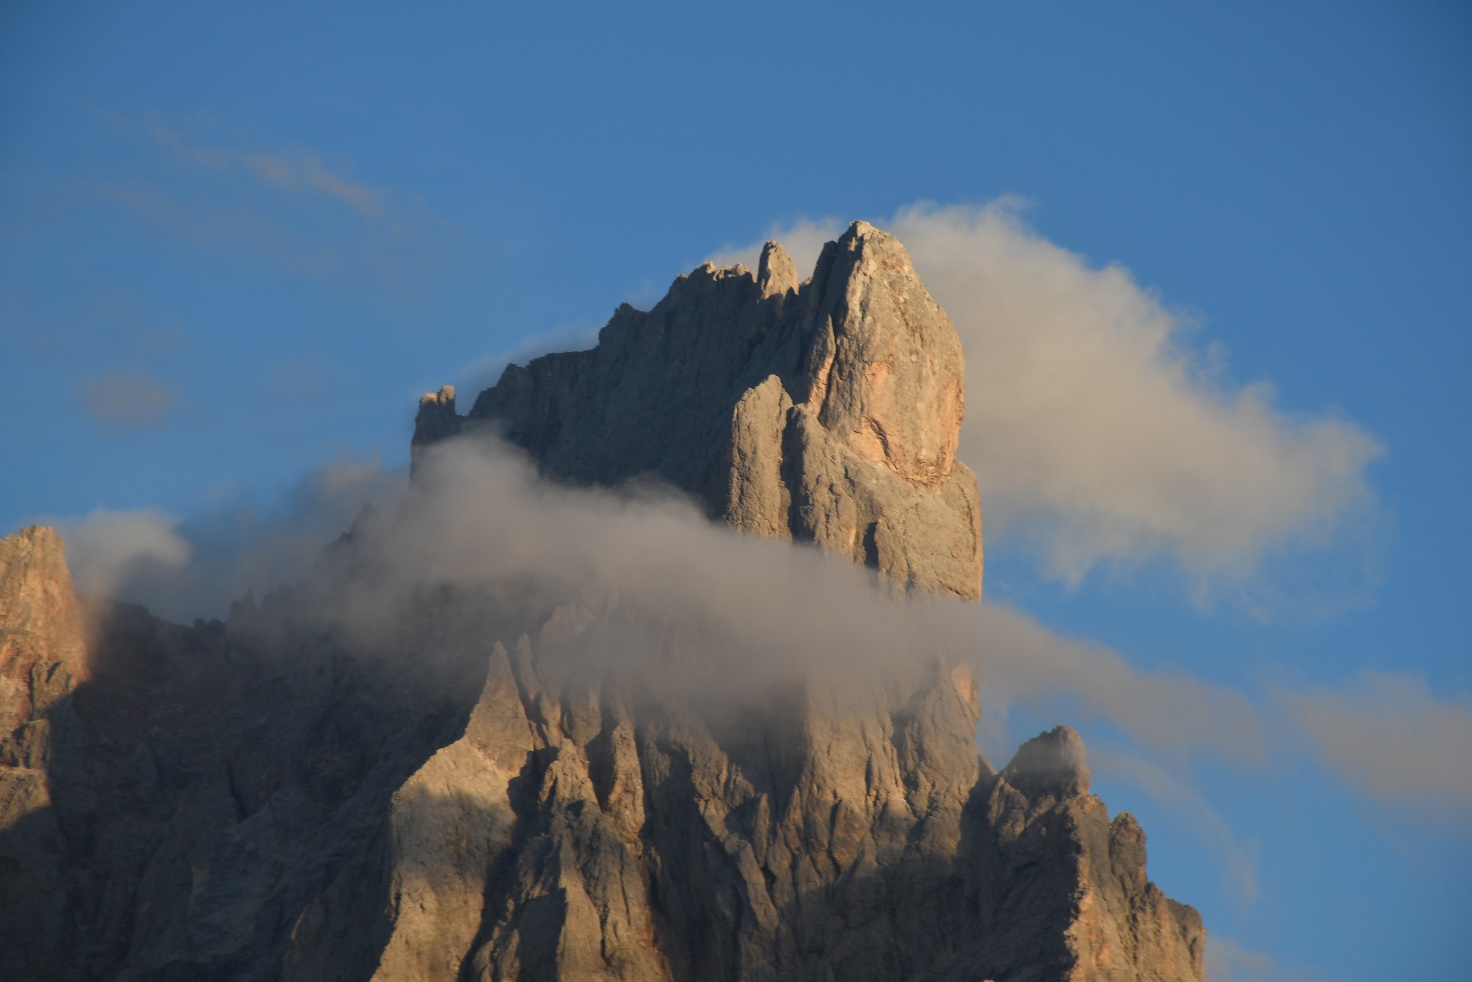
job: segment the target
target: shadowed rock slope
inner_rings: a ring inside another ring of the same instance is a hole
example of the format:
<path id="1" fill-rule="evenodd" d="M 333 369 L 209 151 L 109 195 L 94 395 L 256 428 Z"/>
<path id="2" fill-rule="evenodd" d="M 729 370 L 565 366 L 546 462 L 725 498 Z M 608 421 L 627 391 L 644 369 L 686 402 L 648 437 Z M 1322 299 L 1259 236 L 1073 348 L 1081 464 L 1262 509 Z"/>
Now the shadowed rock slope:
<path id="1" fill-rule="evenodd" d="M 0 710 L 9 728 L 0 747 L 0 976 L 19 979 L 830 980 L 1201 980 L 1204 937 L 1198 914 L 1164 897 L 1146 877 L 1143 832 L 1092 795 L 1082 742 L 1064 726 L 1029 741 L 1000 773 L 976 751 L 977 687 L 966 667 L 932 654 L 838 673 L 813 665 L 731 695 L 694 683 L 710 660 L 698 628 L 620 603 L 615 583 L 531 606 L 524 596 L 431 583 L 410 590 L 370 633 L 348 630 L 330 614 L 394 563 L 381 523 L 367 513 L 297 589 L 236 605 L 228 622 L 170 626 L 129 605 L 76 600 L 55 533 L 32 528 L 0 542 Z M 810 542 L 873 567 L 896 588 L 979 596 L 982 548 L 974 477 L 953 457 L 963 401 L 960 344 L 893 238 L 860 223 L 825 250 L 812 279 L 800 285 L 781 248 L 768 245 L 759 271 L 697 269 L 648 314 L 621 307 L 595 349 L 515 366 L 461 418 L 449 390 L 425 398 L 415 435 L 416 468 L 438 440 L 500 431 L 558 479 L 590 484 L 654 478 L 694 494 L 712 515 L 748 532 Z M 639 654 L 617 671 L 588 654 L 616 645 Z"/>

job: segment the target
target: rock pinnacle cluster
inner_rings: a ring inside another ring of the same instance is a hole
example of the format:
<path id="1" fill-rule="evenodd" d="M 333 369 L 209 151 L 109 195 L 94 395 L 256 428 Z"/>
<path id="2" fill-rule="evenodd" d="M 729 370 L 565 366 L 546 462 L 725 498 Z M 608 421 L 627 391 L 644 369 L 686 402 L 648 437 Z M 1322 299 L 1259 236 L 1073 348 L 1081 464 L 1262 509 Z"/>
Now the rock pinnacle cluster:
<path id="1" fill-rule="evenodd" d="M 0 976 L 8 979 L 720 980 L 1201 981 L 1205 935 L 1197 912 L 1165 897 L 1146 875 L 1144 832 L 1093 795 L 1083 741 L 1063 725 L 1032 739 L 999 771 L 977 751 L 978 683 L 964 663 L 932 651 L 835 676 L 820 665 L 722 698 L 669 684 L 671 672 L 618 672 L 585 656 L 606 637 L 636 638 L 648 663 L 688 667 L 710 657 L 698 626 L 651 618 L 620 599 L 616 583 L 539 606 L 451 585 L 426 584 L 367 637 L 322 617 L 393 569 L 383 521 L 366 512 L 301 585 L 234 608 L 229 620 L 168 625 L 139 607 L 75 595 L 56 533 L 31 528 L 0 542 Z M 802 282 L 782 247 L 769 242 L 756 272 L 706 265 L 681 278 L 650 312 L 620 306 L 590 351 L 553 354 L 511 368 L 461 416 L 449 386 L 422 399 L 412 447 L 417 482 L 440 446 L 491 438 L 519 446 L 550 481 L 599 486 L 652 483 L 673 489 L 737 532 L 805 544 L 869 568 L 892 594 L 980 598 L 983 545 L 976 477 L 955 455 L 965 399 L 960 339 L 892 236 L 855 222 Z"/>

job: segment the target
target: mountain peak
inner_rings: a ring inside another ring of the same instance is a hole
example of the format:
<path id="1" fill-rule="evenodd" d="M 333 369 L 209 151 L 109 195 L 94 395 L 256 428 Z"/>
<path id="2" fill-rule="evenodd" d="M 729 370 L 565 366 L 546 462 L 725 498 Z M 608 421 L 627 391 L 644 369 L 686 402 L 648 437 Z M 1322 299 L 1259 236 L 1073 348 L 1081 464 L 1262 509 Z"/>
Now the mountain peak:
<path id="1" fill-rule="evenodd" d="M 550 355 L 507 368 L 497 385 L 480 393 L 466 417 L 454 415 L 453 401 L 438 397 L 422 401 L 414 441 L 416 460 L 426 446 L 460 432 L 492 431 L 527 450 L 548 476 L 577 483 L 610 485 L 652 475 L 697 497 L 709 514 L 740 530 L 807 542 L 874 568 L 899 589 L 937 591 L 975 600 L 980 594 L 982 551 L 979 499 L 975 477 L 955 456 L 964 406 L 964 366 L 960 340 L 945 313 L 925 289 L 898 239 L 866 223 L 856 221 L 837 241 L 826 244 L 810 279 L 800 284 L 788 253 L 773 241 L 764 247 L 757 274 L 707 265 L 675 280 L 668 294 L 647 313 L 620 306 L 592 350 Z"/>
<path id="2" fill-rule="evenodd" d="M 943 310 L 923 286 L 902 243 L 865 222 L 854 222 L 819 262 L 831 264 L 823 273 L 827 284 L 814 321 L 814 335 L 806 372 L 807 402 L 826 428 L 838 434 L 864 458 L 881 464 L 905 480 L 933 487 L 950 475 L 964 411 L 964 359 L 958 335 Z"/>
<path id="3" fill-rule="evenodd" d="M 769 241 L 764 244 L 760 260 L 758 275 L 758 286 L 763 297 L 780 296 L 796 290 L 799 286 L 795 265 L 787 253 L 780 244 L 774 241 Z"/>

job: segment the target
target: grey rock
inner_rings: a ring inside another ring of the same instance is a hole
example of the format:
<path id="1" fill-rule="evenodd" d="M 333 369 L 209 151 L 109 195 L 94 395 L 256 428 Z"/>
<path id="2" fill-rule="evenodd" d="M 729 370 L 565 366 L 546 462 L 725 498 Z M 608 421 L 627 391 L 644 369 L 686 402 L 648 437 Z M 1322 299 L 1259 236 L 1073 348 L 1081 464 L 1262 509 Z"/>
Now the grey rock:
<path id="1" fill-rule="evenodd" d="M 647 313 L 620 306 L 590 351 L 554 354 L 506 369 L 497 385 L 481 393 L 466 417 L 458 417 L 444 392 L 424 396 L 415 436 L 416 449 L 457 434 L 493 431 L 529 451 L 546 473 L 560 480 L 610 485 L 650 477 L 697 496 L 709 514 L 741 530 L 809 542 L 872 566 L 902 589 L 943 591 L 967 598 L 979 597 L 982 569 L 981 520 L 975 476 L 954 457 L 964 406 L 963 360 L 959 339 L 944 312 L 924 288 L 898 240 L 858 221 L 824 250 L 811 278 L 799 285 L 790 259 L 778 244 L 766 244 L 758 274 L 706 265 L 676 280 L 666 297 Z"/>
<path id="2" fill-rule="evenodd" d="M 456 412 L 454 386 L 446 385 L 437 392 L 424 394 L 421 399 L 411 443 L 411 475 L 417 468 L 422 448 L 457 434 L 460 428 L 460 420 Z"/>

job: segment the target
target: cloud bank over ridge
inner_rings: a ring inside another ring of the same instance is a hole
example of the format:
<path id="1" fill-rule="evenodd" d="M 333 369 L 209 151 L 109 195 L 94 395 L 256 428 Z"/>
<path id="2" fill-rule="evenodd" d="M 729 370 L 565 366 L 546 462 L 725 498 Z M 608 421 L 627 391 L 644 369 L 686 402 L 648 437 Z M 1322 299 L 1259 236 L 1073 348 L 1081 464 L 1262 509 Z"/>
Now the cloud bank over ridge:
<path id="1" fill-rule="evenodd" d="M 1023 612 L 992 602 L 893 601 L 867 571 L 809 549 L 736 533 L 711 523 L 688 501 L 650 488 L 586 489 L 550 484 L 514 449 L 483 439 L 437 445 L 381 544 L 388 572 L 353 597 L 342 616 L 371 635 L 389 636 L 382 619 L 412 606 L 414 591 L 429 583 L 490 590 L 533 606 L 600 592 L 654 622 L 695 625 L 723 686 L 739 688 L 804 670 L 872 660 L 902 662 L 938 653 L 970 664 L 988 707 L 1019 705 L 1069 720 L 1106 722 L 1125 735 L 1148 763 L 1130 763 L 1128 778 L 1196 813 L 1205 803 L 1170 790 L 1165 774 L 1190 772 L 1195 760 L 1216 759 L 1245 772 L 1263 772 L 1293 759 L 1313 759 L 1358 793 L 1422 813 L 1472 814 L 1472 703 L 1430 692 L 1423 682 L 1401 676 L 1373 676 L 1306 691 L 1280 686 L 1250 690 L 1209 682 L 1180 670 L 1145 670 L 1104 645 L 1059 635 Z M 182 537 L 180 520 L 155 514 L 103 513 L 61 527 L 80 585 L 108 584 L 129 599 L 167 608 L 211 582 L 210 598 L 252 582 L 259 588 L 306 575 L 331 528 L 341 529 L 369 494 L 391 502 L 398 475 L 375 477 L 370 467 L 345 464 L 311 477 L 236 554 Z M 1212 828 L 1223 855 L 1240 851 L 1226 828 Z M 626 639 L 605 646 L 613 667 L 631 650 Z"/>

